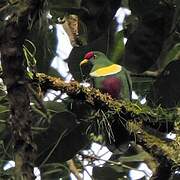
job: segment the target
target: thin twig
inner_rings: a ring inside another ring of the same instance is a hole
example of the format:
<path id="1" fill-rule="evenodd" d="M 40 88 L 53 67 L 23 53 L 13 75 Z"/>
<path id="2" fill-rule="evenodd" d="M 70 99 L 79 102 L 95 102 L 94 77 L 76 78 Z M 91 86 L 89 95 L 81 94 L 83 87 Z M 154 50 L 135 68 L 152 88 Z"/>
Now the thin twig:
<path id="1" fill-rule="evenodd" d="M 120 166 L 127 169 L 131 170 L 135 170 L 141 172 L 143 172 L 146 176 L 150 177 L 149 176 L 144 170 L 140 170 L 132 167 L 124 164 L 120 162 L 113 161 L 109 160 L 105 160 L 99 157 L 95 156 L 85 155 L 81 153 L 80 156 L 81 154 L 84 158 L 93 159 L 91 160 L 105 161 L 103 162 L 115 165 Z"/>
<path id="2" fill-rule="evenodd" d="M 63 131 L 62 134 L 61 133 L 56 143 L 53 147 L 49 154 L 48 155 L 40 165 L 39 168 L 43 166 L 47 161 L 54 151 L 64 136 L 66 134 L 67 130 L 67 129 Z"/>
<path id="3" fill-rule="evenodd" d="M 11 4 L 8 4 L 4 5 L 4 6 L 0 8 L 0 13 L 7 9 L 10 5 Z"/>

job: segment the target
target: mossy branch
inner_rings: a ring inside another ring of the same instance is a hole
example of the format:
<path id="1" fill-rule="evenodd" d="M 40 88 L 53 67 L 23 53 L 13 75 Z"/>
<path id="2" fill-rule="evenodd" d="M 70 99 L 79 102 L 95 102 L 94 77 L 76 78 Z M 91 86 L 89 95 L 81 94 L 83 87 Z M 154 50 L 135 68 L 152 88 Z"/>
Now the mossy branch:
<path id="1" fill-rule="evenodd" d="M 48 76 L 44 74 L 39 73 L 36 78 L 39 82 L 44 90 L 51 89 L 55 90 L 59 90 L 63 92 L 68 94 L 71 98 L 80 99 L 85 101 L 92 105 L 96 109 L 102 109 L 107 112 L 112 112 L 119 115 L 119 117 L 125 118 L 126 122 L 126 126 L 129 132 L 134 134 L 136 136 L 137 142 L 141 145 L 152 155 L 162 164 L 170 169 L 175 166 L 176 168 L 180 162 L 180 157 L 178 152 L 180 152 L 180 147 L 178 144 L 180 139 L 178 135 L 175 141 L 168 142 L 154 135 L 147 131 L 144 125 L 144 122 L 159 122 L 168 121 L 175 122 L 180 117 L 175 111 L 169 111 L 160 107 L 153 109 L 149 107 L 145 106 L 138 105 L 138 104 L 127 101 L 120 101 L 112 99 L 108 94 L 103 94 L 98 90 L 94 88 L 90 87 L 85 87 L 79 84 L 78 82 L 74 81 L 68 83 L 64 81 L 59 78 Z"/>
<path id="2" fill-rule="evenodd" d="M 168 180 L 172 172 L 171 172 L 174 168 L 174 171 L 179 168 L 180 158 L 180 153 L 179 155 L 180 148 L 179 144 L 180 142 L 180 138 L 179 134 L 176 134 L 176 138 L 174 141 L 168 142 L 157 137 L 145 131 L 143 128 L 142 122 L 136 123 L 132 121 L 128 121 L 127 125 L 130 132 L 135 134 L 136 136 L 137 143 L 143 146 L 146 151 L 147 151 L 160 162 L 160 165 L 158 169 L 157 170 L 156 174 L 153 175 L 153 179 L 164 179 L 165 176 Z"/>
<path id="3" fill-rule="evenodd" d="M 101 93 L 99 90 L 92 87 L 85 87 L 79 83 L 75 81 L 67 82 L 64 81 L 59 78 L 48 76 L 42 73 L 38 73 L 36 78 L 39 82 L 43 90 L 52 89 L 57 91 L 59 90 L 62 92 L 67 93 L 70 97 L 84 100 L 90 104 L 95 108 L 100 109 L 105 109 L 113 111 L 116 113 L 121 114 L 121 113 L 125 115 L 126 113 L 127 120 L 132 120 L 141 121 L 139 120 L 150 122 L 159 122 L 170 121 L 175 122 L 179 117 L 180 116 L 176 113 L 176 109 L 167 110 L 160 107 L 154 108 L 154 109 L 147 106 L 143 106 L 137 103 L 133 103 L 129 101 L 121 101 L 113 99 L 110 95 Z"/>

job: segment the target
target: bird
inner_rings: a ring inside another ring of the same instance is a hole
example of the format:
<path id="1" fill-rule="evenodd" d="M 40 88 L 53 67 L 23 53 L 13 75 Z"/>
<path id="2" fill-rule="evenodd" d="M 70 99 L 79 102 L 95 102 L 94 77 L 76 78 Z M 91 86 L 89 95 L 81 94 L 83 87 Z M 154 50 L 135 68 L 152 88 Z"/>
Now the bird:
<path id="1" fill-rule="evenodd" d="M 82 74 L 87 78 L 85 79 L 90 79 L 90 83 L 94 88 L 98 89 L 103 93 L 108 93 L 113 99 L 131 100 L 132 84 L 129 73 L 125 68 L 120 65 L 116 64 L 115 64 L 107 58 L 107 56 L 103 53 L 99 51 L 90 51 L 85 54 L 84 58 L 80 63 L 80 69 L 82 70 Z"/>
<path id="2" fill-rule="evenodd" d="M 125 68 L 118 64 L 114 64 L 105 54 L 99 51 L 90 51 L 85 54 L 85 55 L 83 59 L 80 63 L 80 68 L 82 72 L 83 78 L 83 80 L 85 76 L 86 83 L 88 81 L 91 85 L 93 87 L 100 90 L 100 92 L 104 93 L 108 93 L 113 99 L 118 100 L 131 100 L 132 84 L 129 73 Z M 125 122 L 124 118 L 120 117 L 117 115 L 118 116 L 113 116 L 111 120 L 109 121 L 111 125 L 110 129 L 113 135 L 109 137 L 109 133 L 106 129 L 103 134 L 106 142 L 106 146 L 110 149 L 108 150 L 113 151 L 117 148 L 121 147 L 122 145 L 127 143 L 131 139 L 130 135 L 128 131 L 125 127 Z"/>

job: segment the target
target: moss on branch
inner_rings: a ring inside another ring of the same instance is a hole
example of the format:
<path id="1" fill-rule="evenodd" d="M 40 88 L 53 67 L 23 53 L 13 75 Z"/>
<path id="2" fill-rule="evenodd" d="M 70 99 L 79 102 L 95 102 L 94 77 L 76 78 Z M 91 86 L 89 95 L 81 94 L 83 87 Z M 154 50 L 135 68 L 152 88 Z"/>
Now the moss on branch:
<path id="1" fill-rule="evenodd" d="M 107 110 L 107 112 L 112 112 L 119 115 L 119 117 L 124 116 L 126 121 L 126 126 L 129 132 L 135 135 L 138 143 L 140 144 L 159 161 L 161 165 L 165 163 L 164 165 L 169 168 L 176 166 L 177 167 L 180 162 L 180 154 L 179 156 L 180 149 L 179 142 L 180 144 L 180 139 L 178 135 L 177 136 L 176 141 L 167 142 L 167 141 L 161 139 L 147 131 L 144 125 L 144 121 L 154 122 L 173 121 L 173 122 L 178 120 L 179 116 L 175 111 L 169 111 L 159 107 L 155 109 L 146 106 L 142 106 L 128 101 L 120 101 L 112 99 L 108 94 L 103 94 L 98 90 L 94 88 L 90 87 L 84 87 L 77 82 L 73 81 L 68 83 L 64 81 L 59 78 L 48 76 L 44 74 L 39 73 L 36 78 L 40 83 L 42 88 L 45 90 L 49 89 L 58 90 L 68 94 L 72 98 L 81 99 L 87 102 L 92 105 L 96 109 L 100 109 Z"/>
<path id="2" fill-rule="evenodd" d="M 162 122 L 166 120 L 166 121 L 170 121 L 175 122 L 179 116 L 178 115 L 174 109 L 174 112 L 171 108 L 171 111 L 166 110 L 160 107 L 155 108 L 153 109 L 147 106 L 141 106 L 141 105 L 137 103 L 133 103 L 129 101 L 124 101 L 114 100 L 110 95 L 101 93 L 99 90 L 92 87 L 85 87 L 77 82 L 76 81 L 66 82 L 65 81 L 55 77 L 48 76 L 42 73 L 38 73 L 36 78 L 40 83 L 42 88 L 46 90 L 48 89 L 59 90 L 63 92 L 68 94 L 70 97 L 77 98 L 81 99 L 87 102 L 93 106 L 98 109 L 102 109 L 101 108 L 113 111 L 117 113 L 127 114 L 128 119 L 127 120 L 135 119 L 136 121 L 140 120 L 145 121 Z"/>
<path id="3" fill-rule="evenodd" d="M 141 122 L 137 123 L 136 123 L 132 121 L 128 121 L 127 125 L 130 132 L 135 134 L 137 137 L 138 142 L 142 145 L 152 154 L 161 161 L 164 157 L 167 161 L 166 163 L 171 163 L 171 165 L 178 165 L 180 161 L 180 156 L 179 152 L 180 150 L 180 146 L 178 145 L 180 141 L 178 140 L 180 140 L 178 134 L 175 141 L 168 142 L 159 138 L 149 133 L 144 130 Z"/>

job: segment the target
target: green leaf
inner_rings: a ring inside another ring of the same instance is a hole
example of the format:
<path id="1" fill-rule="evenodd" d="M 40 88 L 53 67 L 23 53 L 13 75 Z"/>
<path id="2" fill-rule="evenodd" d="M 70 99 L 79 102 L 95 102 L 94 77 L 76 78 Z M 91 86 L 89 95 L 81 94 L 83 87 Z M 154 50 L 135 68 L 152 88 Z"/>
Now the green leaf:
<path id="1" fill-rule="evenodd" d="M 55 77 L 57 77 L 63 79 L 63 78 L 59 72 L 58 71 L 58 70 L 52 67 L 49 67 L 48 75 Z"/>
<path id="2" fill-rule="evenodd" d="M 67 110 L 66 105 L 63 103 L 55 101 L 47 101 L 45 102 L 44 103 L 44 104 L 46 107 L 50 112 L 54 112 L 58 113 L 59 112 L 63 112 Z"/>
<path id="3" fill-rule="evenodd" d="M 10 111 L 8 107 L 1 105 L 0 106 L 0 113 L 5 113 Z"/>
<path id="4" fill-rule="evenodd" d="M 124 41 L 124 36 L 123 31 L 119 31 L 118 33 L 117 31 L 115 38 L 115 42 L 112 54 L 110 59 L 111 59 L 112 62 L 119 64 L 119 62 L 123 54 L 125 46 L 124 47 L 124 43 L 123 39 Z"/>
<path id="5" fill-rule="evenodd" d="M 148 104 L 152 106 L 158 106 L 160 105 L 165 108 L 171 108 L 179 106 L 180 102 L 180 79 L 180 61 L 178 60 L 177 60 L 169 63 L 164 70 L 158 77 L 157 79 L 154 83 L 152 87 L 150 92 L 147 97 Z"/>
<path id="6" fill-rule="evenodd" d="M 14 167 L 10 168 L 6 170 L 3 169 L 4 165 L 8 163 L 8 161 L 3 161 L 1 162 L 2 164 L 0 171 L 0 179 L 13 179 L 13 173 L 14 175 L 13 171 L 14 173 Z"/>
<path id="7" fill-rule="evenodd" d="M 172 61 L 180 59 L 180 43 L 177 43 L 177 45 L 176 43 L 168 53 L 163 63 L 163 67 L 161 68 L 164 68 L 166 66 Z"/>
<path id="8" fill-rule="evenodd" d="M 1 105 L 0 106 L 0 125 L 1 123 L 0 129 L 0 133 L 3 129 L 4 131 L 4 127 L 6 123 L 6 121 L 9 117 L 10 112 L 9 107 Z"/>
<path id="9" fill-rule="evenodd" d="M 156 78 L 146 77 L 135 77 L 131 76 L 132 81 L 133 85 L 132 84 L 133 88 L 133 89 L 137 95 L 138 95 L 140 100 L 146 97 L 147 94 L 149 93 L 153 83 L 154 83 L 155 79 Z"/>
<path id="10" fill-rule="evenodd" d="M 108 165 L 110 166 L 102 167 L 94 167 L 93 170 L 93 177 L 98 180 L 110 180 L 110 179 L 114 180 L 119 178 L 120 180 L 120 178 L 124 179 L 124 176 L 128 175 L 127 174 L 127 170 L 120 166 L 112 165 Z"/>
<path id="11" fill-rule="evenodd" d="M 51 119 L 51 123 L 49 127 L 45 132 L 37 134 L 35 137 L 35 141 L 38 147 L 38 156 L 36 160 L 36 165 L 39 166 L 40 164 L 44 164 L 46 162 L 64 162 L 74 157 L 77 152 L 85 146 L 88 141 L 85 132 L 85 127 L 83 130 L 83 124 L 79 124 L 76 117 L 73 113 L 66 111 L 64 112 L 60 112 L 55 114 Z"/>
<path id="12" fill-rule="evenodd" d="M 68 176 L 69 175 L 69 171 L 67 167 L 62 164 L 58 163 L 50 163 L 43 165 L 41 168 L 41 175 L 44 180 L 51 180 L 49 179 L 55 180 L 59 180 L 59 178 L 63 178 Z"/>
<path id="13" fill-rule="evenodd" d="M 27 43 L 26 42 L 26 46 L 30 52 L 34 52 L 35 49 L 33 48 L 36 47 L 36 52 L 34 58 L 35 60 L 36 58 L 37 64 L 36 62 L 38 72 L 41 72 L 48 73 L 51 63 L 53 59 L 56 55 L 57 41 L 56 29 L 55 25 L 51 30 L 49 29 L 50 23 L 48 23 L 46 15 L 43 16 L 46 16 L 42 18 L 41 21 L 41 27 L 38 26 L 40 26 L 39 23 L 36 23 L 30 33 L 28 39 L 30 39 L 34 47 L 31 44 Z"/>

